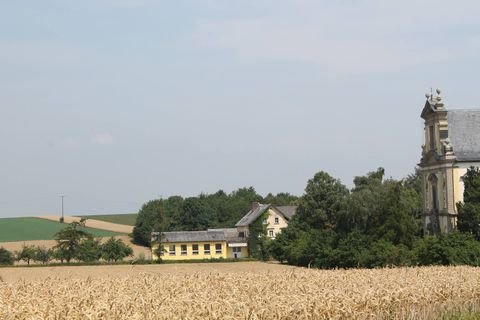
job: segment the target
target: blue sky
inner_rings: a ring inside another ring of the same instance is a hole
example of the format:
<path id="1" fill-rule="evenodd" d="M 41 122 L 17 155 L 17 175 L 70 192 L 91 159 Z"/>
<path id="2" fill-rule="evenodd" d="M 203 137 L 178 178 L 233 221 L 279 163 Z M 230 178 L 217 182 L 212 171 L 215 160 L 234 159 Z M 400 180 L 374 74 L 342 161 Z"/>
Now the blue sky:
<path id="1" fill-rule="evenodd" d="M 419 117 L 428 88 L 442 87 L 448 109 L 479 106 L 480 1 L 352 1 L 194 0 L 188 1 L 108 0 L 58 1 L 0 1 L 0 185 L 0 216 L 30 215 L 59 213 L 59 194 L 66 194 L 66 214 L 136 212 L 145 201 L 161 196 L 180 195 L 189 196 L 221 189 L 228 192 L 243 186 L 254 186 L 260 194 L 285 192 L 301 195 L 308 179 L 322 169 L 349 185 L 354 177 L 383 166 L 390 177 L 401 178 L 412 172 L 420 157 L 423 127 Z"/>

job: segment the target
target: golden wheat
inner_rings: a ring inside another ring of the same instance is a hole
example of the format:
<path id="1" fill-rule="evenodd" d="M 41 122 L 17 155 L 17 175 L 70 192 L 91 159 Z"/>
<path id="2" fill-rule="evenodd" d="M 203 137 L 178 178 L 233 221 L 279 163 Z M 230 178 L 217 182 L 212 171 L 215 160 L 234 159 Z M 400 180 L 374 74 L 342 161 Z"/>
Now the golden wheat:
<path id="1" fill-rule="evenodd" d="M 436 319 L 446 312 L 476 310 L 480 303 L 480 269 L 469 267 L 442 267 L 363 270 L 312 270 L 252 262 L 244 263 L 95 267 L 0 268 L 3 280 L 0 284 L 0 319 L 260 319 Z"/>

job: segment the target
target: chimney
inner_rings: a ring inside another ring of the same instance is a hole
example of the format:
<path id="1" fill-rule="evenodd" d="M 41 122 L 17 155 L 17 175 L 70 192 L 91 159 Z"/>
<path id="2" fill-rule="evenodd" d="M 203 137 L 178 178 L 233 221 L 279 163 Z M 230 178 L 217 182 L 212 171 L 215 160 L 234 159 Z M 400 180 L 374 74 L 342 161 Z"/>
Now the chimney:
<path id="1" fill-rule="evenodd" d="M 253 210 L 257 209 L 260 205 L 260 203 L 258 202 L 253 202 L 252 205 L 252 210 Z"/>

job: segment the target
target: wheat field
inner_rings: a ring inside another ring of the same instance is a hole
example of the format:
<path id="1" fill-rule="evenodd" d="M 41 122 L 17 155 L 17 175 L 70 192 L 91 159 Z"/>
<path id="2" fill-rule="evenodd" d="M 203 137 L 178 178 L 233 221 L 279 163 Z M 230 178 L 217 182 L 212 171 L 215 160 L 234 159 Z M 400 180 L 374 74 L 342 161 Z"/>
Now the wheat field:
<path id="1" fill-rule="evenodd" d="M 23 268 L 0 268 L 0 319 L 299 319 L 437 319 L 446 313 L 477 309 L 480 302 L 480 269 L 470 267 L 440 267 L 363 270 L 312 270 L 272 264 L 245 262 L 245 263 L 114 266 Z"/>

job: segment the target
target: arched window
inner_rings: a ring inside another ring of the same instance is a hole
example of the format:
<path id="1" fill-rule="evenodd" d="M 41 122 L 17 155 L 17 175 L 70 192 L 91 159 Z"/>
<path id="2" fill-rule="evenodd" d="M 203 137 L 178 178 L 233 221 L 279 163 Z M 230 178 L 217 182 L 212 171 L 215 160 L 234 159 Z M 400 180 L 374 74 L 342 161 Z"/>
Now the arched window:
<path id="1" fill-rule="evenodd" d="M 428 179 L 430 183 L 431 187 L 431 208 L 436 211 L 438 210 L 438 190 L 437 185 L 438 179 L 436 175 L 435 174 L 431 174 Z"/>

